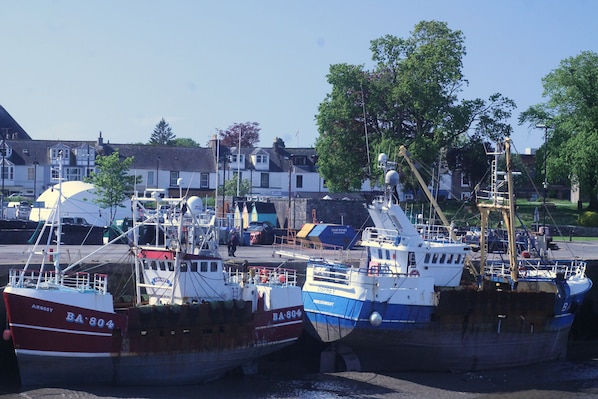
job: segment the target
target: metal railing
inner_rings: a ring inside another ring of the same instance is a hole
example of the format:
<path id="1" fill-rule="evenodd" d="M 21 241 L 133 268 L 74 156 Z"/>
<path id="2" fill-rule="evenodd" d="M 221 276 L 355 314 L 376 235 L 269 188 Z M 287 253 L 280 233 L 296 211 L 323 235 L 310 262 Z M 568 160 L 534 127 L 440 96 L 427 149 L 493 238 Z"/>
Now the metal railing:
<path id="1" fill-rule="evenodd" d="M 524 261 L 520 261 L 518 265 L 519 273 L 519 277 L 530 279 L 555 279 L 560 274 L 565 279 L 580 278 L 584 277 L 587 265 L 586 261 L 576 260 L 568 261 L 557 261 L 553 263 L 548 263 Z M 511 277 L 510 263 L 497 261 L 488 263 L 484 269 L 485 274 L 490 277 L 507 279 Z"/>
<path id="2" fill-rule="evenodd" d="M 61 289 L 61 288 L 83 292 L 89 292 L 103 294 L 107 294 L 108 284 L 108 276 L 105 274 L 95 274 L 91 275 L 85 272 L 78 272 L 66 275 L 58 275 L 53 271 L 47 271 L 43 272 L 18 269 L 11 269 L 9 272 L 9 285 L 13 287 L 39 289 Z"/>

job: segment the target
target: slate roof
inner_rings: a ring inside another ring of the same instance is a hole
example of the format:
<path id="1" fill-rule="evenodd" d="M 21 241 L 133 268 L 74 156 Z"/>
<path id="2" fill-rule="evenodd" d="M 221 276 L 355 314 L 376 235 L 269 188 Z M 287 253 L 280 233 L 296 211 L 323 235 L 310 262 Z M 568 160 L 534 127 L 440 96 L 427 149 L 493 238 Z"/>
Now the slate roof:
<path id="1" fill-rule="evenodd" d="M 135 168 L 149 170 L 158 168 L 162 170 L 213 172 L 217 170 L 215 151 L 211 148 L 158 146 L 139 144 L 112 144 L 103 140 L 101 134 L 97 141 L 75 140 L 33 140 L 0 104 L 0 135 L 7 134 L 7 144 L 13 148 L 13 154 L 9 159 L 16 165 L 32 165 L 36 161 L 43 166 L 50 163 L 49 149 L 58 145 L 66 145 L 72 149 L 83 148 L 87 146 L 93 147 L 98 155 L 109 155 L 118 150 L 122 157 L 135 157 L 131 169 Z M 258 147 L 241 147 L 241 153 L 245 155 L 245 170 L 254 169 L 249 159 L 252 154 L 267 154 L 269 159 L 269 172 L 288 172 L 291 165 L 289 161 L 291 155 L 300 156 L 306 161 L 302 164 L 294 164 L 295 171 L 302 171 L 308 173 L 317 173 L 314 158 L 316 153 L 314 148 L 290 148 L 278 147 L 275 142 L 272 148 Z M 231 153 L 231 148 L 221 146 L 220 151 L 223 156 Z"/>
<path id="2" fill-rule="evenodd" d="M 32 140 L 31 138 L 19 124 L 12 117 L 6 110 L 5 108 L 0 105 L 0 137 L 9 140 Z"/>

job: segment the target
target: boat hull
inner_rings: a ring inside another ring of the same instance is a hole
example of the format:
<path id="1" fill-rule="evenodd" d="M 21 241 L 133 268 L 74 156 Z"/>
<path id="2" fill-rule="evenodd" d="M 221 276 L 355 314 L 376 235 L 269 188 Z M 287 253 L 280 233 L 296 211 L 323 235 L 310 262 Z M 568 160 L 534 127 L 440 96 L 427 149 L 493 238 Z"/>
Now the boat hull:
<path id="1" fill-rule="evenodd" d="M 333 343 L 329 355 L 351 353 L 356 359 L 345 365 L 350 368 L 366 371 L 397 371 L 410 370 L 433 371 L 468 371 L 521 366 L 565 357 L 568 335 L 574 317 L 572 313 L 555 314 L 556 296 L 550 293 L 528 293 L 500 291 L 455 290 L 440 293 L 438 306 L 405 305 L 346 298 L 314 292 L 304 293 L 306 324 L 306 330 L 322 341 Z M 371 315 L 375 312 L 381 316 L 378 321 Z M 335 304 L 325 310 L 322 304 Z M 351 311 L 337 311 L 342 307 Z"/>
<path id="2" fill-rule="evenodd" d="M 93 311 L 88 307 L 79 307 L 19 294 L 18 290 L 8 287 L 4 292 L 11 334 L 20 372 L 22 385 L 58 385 L 110 384 L 127 385 L 152 384 L 188 384 L 205 382 L 219 377 L 228 371 L 240 367 L 251 368 L 258 357 L 283 348 L 297 340 L 302 330 L 303 309 L 301 305 L 268 310 L 258 301 L 258 310 L 254 312 L 250 301 L 223 301 L 185 305 L 132 306 L 117 309 L 114 313 Z"/>

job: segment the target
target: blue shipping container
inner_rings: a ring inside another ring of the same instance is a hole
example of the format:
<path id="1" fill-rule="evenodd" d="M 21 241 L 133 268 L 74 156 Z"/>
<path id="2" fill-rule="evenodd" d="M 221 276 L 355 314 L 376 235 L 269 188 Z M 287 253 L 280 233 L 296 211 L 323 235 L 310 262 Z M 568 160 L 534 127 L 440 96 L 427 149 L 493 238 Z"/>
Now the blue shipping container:
<path id="1" fill-rule="evenodd" d="M 352 226 L 348 226 L 333 224 L 327 224 L 324 223 L 320 224 L 316 224 L 308 235 L 308 239 L 311 241 L 320 243 L 329 248 L 337 247 L 341 247 L 344 249 L 351 249 L 354 245 L 358 238 L 355 231 Z"/>

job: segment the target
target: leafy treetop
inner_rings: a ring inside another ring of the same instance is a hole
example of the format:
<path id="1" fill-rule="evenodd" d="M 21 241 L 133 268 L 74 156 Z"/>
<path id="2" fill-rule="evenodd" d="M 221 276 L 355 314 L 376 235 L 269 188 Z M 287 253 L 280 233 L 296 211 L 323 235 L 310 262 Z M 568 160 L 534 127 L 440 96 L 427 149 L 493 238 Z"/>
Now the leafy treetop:
<path id="1" fill-rule="evenodd" d="M 241 140 L 241 147 L 252 147 L 259 142 L 259 136 L 260 128 L 258 122 L 247 122 L 243 123 L 236 123 L 230 126 L 225 130 L 219 130 L 218 132 L 222 145 L 230 147 L 237 147 L 239 144 L 239 136 Z"/>
<path id="2" fill-rule="evenodd" d="M 467 83 L 462 74 L 462 58 L 466 53 L 462 31 L 451 31 L 445 22 L 423 21 L 416 25 L 411 37 L 403 39 L 388 35 L 372 41 L 370 49 L 375 66 L 370 72 L 362 66 L 343 64 L 331 65 L 327 79 L 333 88 L 320 105 L 316 117 L 319 133 L 316 142 L 320 171 L 332 192 L 359 190 L 364 180 L 374 177 L 377 152 L 385 152 L 393 158 L 401 145 L 406 145 L 413 157 L 431 166 L 437 162 L 440 151 L 467 139 L 466 135 L 471 131 L 480 137 L 495 140 L 510 135 L 512 129 L 506 122 L 515 106 L 514 102 L 498 93 L 492 95 L 487 99 L 459 100 L 459 94 Z M 370 149 L 378 150 L 370 155 Z"/>
<path id="3" fill-rule="evenodd" d="M 98 172 L 92 172 L 89 177 L 85 178 L 86 182 L 92 183 L 95 187 L 97 198 L 95 201 L 101 208 L 110 208 L 110 224 L 113 221 L 118 207 L 124 207 L 123 202 L 133 190 L 135 182 L 140 183 L 142 177 L 129 175 L 128 172 L 132 164 L 134 158 L 130 157 L 123 159 L 120 158 L 118 151 L 109 155 L 96 157 L 96 163 Z"/>
<path id="4" fill-rule="evenodd" d="M 583 51 L 579 55 L 562 60 L 559 66 L 542 79 L 544 90 L 543 95 L 548 101 L 530 107 L 519 116 L 520 124 L 528 123 L 532 128 L 539 127 L 546 136 L 546 143 L 535 156 L 544 162 L 536 162 L 536 175 L 544 177 L 544 171 L 538 168 L 546 168 L 546 181 L 549 185 L 567 181 L 578 185 L 583 196 L 589 199 L 589 209 L 598 211 L 598 54 L 590 51 Z"/>

